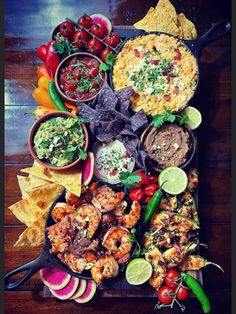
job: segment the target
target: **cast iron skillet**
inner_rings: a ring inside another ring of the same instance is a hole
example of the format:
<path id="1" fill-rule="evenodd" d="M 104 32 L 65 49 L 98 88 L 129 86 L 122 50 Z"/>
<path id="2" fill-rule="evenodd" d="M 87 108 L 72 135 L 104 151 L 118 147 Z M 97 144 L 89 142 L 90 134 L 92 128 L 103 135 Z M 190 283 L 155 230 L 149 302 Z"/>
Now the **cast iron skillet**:
<path id="1" fill-rule="evenodd" d="M 199 75 L 198 58 L 200 57 L 202 49 L 226 34 L 231 30 L 231 22 L 224 20 L 222 20 L 212 25 L 213 26 L 200 37 L 195 40 L 182 40 L 175 36 L 167 33 L 161 32 L 148 32 L 130 29 L 129 31 L 135 31 L 135 35 L 132 35 L 126 38 L 122 45 L 117 49 L 118 53 L 122 50 L 124 44 L 128 41 L 140 36 L 145 36 L 150 34 L 154 34 L 159 35 L 164 34 L 170 37 L 176 38 L 190 53 L 194 57 L 196 61 L 197 67 L 197 73 L 196 88 L 191 97 L 188 101 L 178 112 L 183 111 L 187 107 L 188 103 L 194 96 L 198 85 L 199 79 Z M 114 90 L 113 79 L 112 80 L 113 73 L 113 68 L 109 74 L 109 83 Z M 116 31 L 122 35 L 119 31 L 119 29 Z"/>
<path id="2" fill-rule="evenodd" d="M 83 279 L 92 279 L 91 275 L 90 270 L 85 270 L 80 274 L 73 271 L 63 263 L 60 260 L 54 253 L 50 253 L 51 245 L 50 241 L 47 236 L 47 232 L 46 229 L 51 226 L 55 224 L 55 221 L 52 219 L 51 214 L 52 210 L 57 202 L 65 202 L 65 192 L 63 192 L 53 204 L 50 209 L 47 216 L 45 226 L 45 240 L 43 248 L 40 255 L 35 259 L 12 270 L 5 274 L 4 278 L 5 284 L 5 290 L 14 290 L 26 281 L 36 273 L 36 272 L 45 267 L 53 267 L 60 268 L 64 270 L 73 276 Z M 26 271 L 25 275 L 24 275 L 19 279 L 13 282 L 10 282 L 11 277 L 18 273 L 22 272 Z M 118 184 L 115 187 L 105 182 L 103 183 L 111 187 L 116 191 L 120 191 L 124 189 Z M 120 271 L 118 277 L 120 277 L 123 275 L 124 269 L 123 267 L 120 267 Z M 127 192 L 125 198 L 130 208 L 131 203 L 127 196 Z M 141 231 L 142 225 L 135 227 L 139 229 L 140 235 L 142 234 L 142 229 Z M 132 247 L 131 256 L 134 249 Z"/>

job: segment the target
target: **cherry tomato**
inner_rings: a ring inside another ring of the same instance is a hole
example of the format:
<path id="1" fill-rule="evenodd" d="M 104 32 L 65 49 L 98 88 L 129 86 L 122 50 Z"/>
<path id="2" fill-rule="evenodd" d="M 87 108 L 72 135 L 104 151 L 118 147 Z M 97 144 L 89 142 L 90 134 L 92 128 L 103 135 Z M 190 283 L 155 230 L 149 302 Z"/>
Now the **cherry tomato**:
<path id="1" fill-rule="evenodd" d="M 178 299 L 183 301 L 184 300 L 188 298 L 189 296 L 189 291 L 188 289 L 184 287 L 180 287 L 177 293 L 177 297 Z"/>
<path id="2" fill-rule="evenodd" d="M 99 55 L 102 51 L 104 47 L 102 43 L 95 38 L 91 38 L 93 39 L 89 40 L 88 45 L 88 52 L 93 53 L 91 54 Z"/>
<path id="3" fill-rule="evenodd" d="M 163 286 L 160 288 L 159 289 L 157 293 L 158 299 L 164 304 L 170 304 L 172 302 L 174 293 L 174 290 L 168 286 Z"/>
<path id="4" fill-rule="evenodd" d="M 120 38 L 118 34 L 114 32 L 111 32 L 104 40 L 104 42 L 110 46 L 115 48 L 119 43 L 120 42 Z"/>
<path id="5" fill-rule="evenodd" d="M 135 172 L 141 176 L 141 180 L 140 181 L 135 184 L 139 186 L 140 186 L 148 184 L 148 180 L 146 176 L 141 170 L 138 170 Z"/>
<path id="6" fill-rule="evenodd" d="M 157 184 L 158 182 L 158 177 L 156 176 L 154 176 L 150 174 L 148 174 L 147 177 L 149 183 L 152 183 Z"/>
<path id="7" fill-rule="evenodd" d="M 172 269 L 168 270 L 165 277 L 165 281 L 166 285 L 167 285 L 172 288 L 177 287 L 179 282 L 180 276 L 180 275 L 175 269 Z"/>
<path id="8" fill-rule="evenodd" d="M 99 38 L 103 39 L 107 34 L 108 31 L 107 30 L 106 26 L 100 23 L 96 23 L 98 24 L 94 24 L 91 29 L 91 33 Z"/>
<path id="9" fill-rule="evenodd" d="M 67 86 L 68 89 L 73 91 L 74 90 L 76 89 L 76 85 L 72 83 L 68 83 Z"/>
<path id="10" fill-rule="evenodd" d="M 103 62 L 106 62 L 106 58 L 107 54 L 113 54 L 113 51 L 109 48 L 108 47 L 104 49 L 101 54 L 101 58 Z"/>
<path id="11" fill-rule="evenodd" d="M 79 18 L 77 23 L 82 26 L 88 29 L 90 29 L 93 25 L 94 24 L 92 18 L 86 14 L 83 15 L 83 16 Z"/>
<path id="12" fill-rule="evenodd" d="M 82 47 L 86 46 L 90 39 L 90 35 L 84 30 L 79 30 L 77 31 L 76 31 L 73 38 L 74 44 L 78 47 L 82 48 Z"/>
<path id="13" fill-rule="evenodd" d="M 89 71 L 88 75 L 90 78 L 94 78 L 98 75 L 99 71 L 99 69 L 97 68 L 93 68 Z"/>
<path id="14" fill-rule="evenodd" d="M 144 198 L 144 193 L 141 188 L 137 188 L 139 189 L 134 189 L 130 191 L 129 196 L 132 201 L 137 201 L 142 202 L 142 201 Z"/>
<path id="15" fill-rule="evenodd" d="M 144 204 L 148 204 L 152 197 L 151 196 L 147 196 L 144 200 Z"/>
<path id="16" fill-rule="evenodd" d="M 61 35 L 67 38 L 72 39 L 75 33 L 75 27 L 73 23 L 68 21 L 66 21 L 60 24 L 60 31 Z"/>
<path id="17" fill-rule="evenodd" d="M 149 196 L 153 196 L 154 192 L 158 189 L 158 185 L 156 184 L 150 184 L 146 186 L 145 185 L 144 191 L 145 195 Z"/>

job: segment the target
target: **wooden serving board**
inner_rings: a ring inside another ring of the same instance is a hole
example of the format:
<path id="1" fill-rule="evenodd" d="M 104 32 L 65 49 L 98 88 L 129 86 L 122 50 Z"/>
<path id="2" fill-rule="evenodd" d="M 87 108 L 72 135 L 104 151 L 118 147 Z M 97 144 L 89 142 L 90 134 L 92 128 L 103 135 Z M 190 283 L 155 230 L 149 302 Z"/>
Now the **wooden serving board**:
<path id="1" fill-rule="evenodd" d="M 156 292 L 147 282 L 143 285 L 139 286 L 135 286 L 131 285 L 126 281 L 125 277 L 119 277 L 119 278 L 108 280 L 101 284 L 98 288 L 100 291 L 100 296 L 103 297 L 124 297 L 122 296 L 129 297 L 156 297 Z M 113 31 L 117 32 L 123 41 L 128 37 L 141 35 L 144 31 L 135 29 L 131 26 L 126 28 L 122 27 L 114 27 Z M 195 278 L 203 285 L 202 270 L 198 271 L 190 271 L 187 273 L 191 274 Z M 196 149 L 195 156 L 190 166 L 198 169 L 198 148 L 196 144 Z M 48 287 L 44 286 L 43 291 L 43 297 L 47 298 L 54 297 L 51 293 Z M 196 189 L 194 196 L 197 208 L 198 210 L 198 190 Z M 195 131 L 196 140 L 197 139 L 197 135 Z"/>

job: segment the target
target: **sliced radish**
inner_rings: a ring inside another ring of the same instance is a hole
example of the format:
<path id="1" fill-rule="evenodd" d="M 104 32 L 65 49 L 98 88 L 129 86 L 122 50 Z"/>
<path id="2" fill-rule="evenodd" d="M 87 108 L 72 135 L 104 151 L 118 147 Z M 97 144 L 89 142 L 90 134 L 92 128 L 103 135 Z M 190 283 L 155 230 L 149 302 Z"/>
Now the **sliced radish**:
<path id="1" fill-rule="evenodd" d="M 63 289 L 69 282 L 71 278 L 71 275 L 62 270 L 62 269 L 50 267 L 47 267 L 40 270 L 40 276 L 42 281 L 45 285 L 51 289 L 58 290 Z"/>
<path id="2" fill-rule="evenodd" d="M 59 299 L 64 300 L 71 298 L 72 295 L 74 294 L 78 287 L 79 283 L 79 279 L 75 277 L 72 277 L 70 281 L 67 285 L 67 286 L 62 289 L 58 290 L 54 290 L 50 288 L 49 289 L 52 294 Z"/>
<path id="3" fill-rule="evenodd" d="M 97 14 L 93 14 L 90 16 L 95 24 L 97 23 L 101 23 L 102 24 L 107 28 L 109 34 L 111 32 L 112 28 L 112 24 L 110 20 L 105 16 L 99 13 L 95 13 Z"/>
<path id="4" fill-rule="evenodd" d="M 70 299 L 75 299 L 81 296 L 85 293 L 87 286 L 87 281 L 83 279 L 80 279 L 80 281 L 77 289 Z"/>
<path id="5" fill-rule="evenodd" d="M 87 282 L 87 286 L 86 290 L 83 295 L 73 300 L 76 302 L 79 303 L 85 303 L 91 300 L 95 294 L 96 293 L 96 289 L 97 287 L 94 281 L 90 280 L 88 281 Z"/>
<path id="6" fill-rule="evenodd" d="M 91 152 L 89 152 L 85 161 L 84 161 L 82 173 L 83 180 L 83 184 L 87 186 L 91 181 L 93 176 L 94 168 L 94 154 Z"/>

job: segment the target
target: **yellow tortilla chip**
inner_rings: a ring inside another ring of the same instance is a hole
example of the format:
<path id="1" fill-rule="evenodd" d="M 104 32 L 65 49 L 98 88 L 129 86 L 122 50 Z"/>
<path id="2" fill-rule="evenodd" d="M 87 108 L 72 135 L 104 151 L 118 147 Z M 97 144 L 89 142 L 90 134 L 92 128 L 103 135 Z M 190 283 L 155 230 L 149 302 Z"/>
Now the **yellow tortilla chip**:
<path id="1" fill-rule="evenodd" d="M 50 183 L 50 184 L 39 187 L 37 187 L 27 191 L 25 192 L 28 194 L 28 198 L 31 205 L 34 209 L 34 213 L 37 217 L 39 216 L 46 211 L 48 211 L 57 198 L 61 195 L 64 189 L 64 187 L 55 183 Z"/>
<path id="2" fill-rule="evenodd" d="M 150 8 L 145 16 L 140 20 L 134 24 L 134 27 L 137 29 L 141 29 L 147 31 L 151 31 L 153 28 L 156 29 L 155 14 L 155 9 L 152 7 L 150 7 Z"/>
<path id="3" fill-rule="evenodd" d="M 189 40 L 196 39 L 197 37 L 197 32 L 194 24 L 189 20 L 186 17 L 183 13 L 182 13 L 178 15 L 177 20 L 179 31 L 179 36 L 184 39 Z"/>
<path id="4" fill-rule="evenodd" d="M 31 225 L 27 227 L 24 231 L 19 237 L 17 241 L 14 245 L 14 247 L 37 247 L 43 245 L 45 236 L 45 223 L 47 215 L 46 211 L 45 213 L 38 217 Z"/>
<path id="5" fill-rule="evenodd" d="M 33 176 L 28 176 L 28 177 L 17 175 L 17 178 L 20 190 L 21 190 L 22 198 L 26 198 L 28 196 L 26 192 L 28 190 L 32 188 L 37 187 L 44 185 L 51 183 L 50 182 L 40 178 Z"/>
<path id="6" fill-rule="evenodd" d="M 57 183 L 63 186 L 75 195 L 80 196 L 81 192 L 81 188 L 82 174 L 81 170 L 80 170 L 76 168 L 64 170 L 57 171 L 48 169 L 42 166 L 38 163 L 35 160 L 33 166 L 29 168 L 21 169 L 21 171 L 49 181 Z"/>
<path id="7" fill-rule="evenodd" d="M 51 183 L 44 186 L 39 187 L 26 191 L 28 197 L 10 206 L 9 208 L 19 221 L 20 221 L 28 226 L 34 222 L 41 214 L 48 211 L 52 205 L 61 194 L 65 188 L 55 183 Z"/>
<path id="8" fill-rule="evenodd" d="M 27 225 L 28 226 L 34 221 L 38 218 L 37 217 L 34 212 L 34 208 L 32 205 L 32 204 L 28 198 L 21 200 L 18 202 L 10 206 L 9 208 L 19 221 Z"/>

